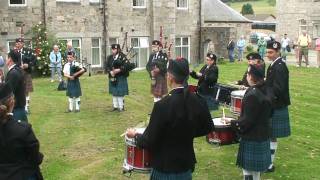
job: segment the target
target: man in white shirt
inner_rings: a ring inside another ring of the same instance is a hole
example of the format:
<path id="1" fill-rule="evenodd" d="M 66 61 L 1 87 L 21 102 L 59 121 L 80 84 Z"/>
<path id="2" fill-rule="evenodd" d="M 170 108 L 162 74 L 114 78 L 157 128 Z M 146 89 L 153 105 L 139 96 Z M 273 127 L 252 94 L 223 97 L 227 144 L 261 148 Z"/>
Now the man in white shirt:
<path id="1" fill-rule="evenodd" d="M 287 36 L 287 34 L 284 34 L 284 36 L 281 40 L 281 55 L 283 60 L 286 61 L 286 57 L 288 52 L 290 52 L 287 50 L 291 47 L 289 47 L 290 43 L 290 40 Z"/>

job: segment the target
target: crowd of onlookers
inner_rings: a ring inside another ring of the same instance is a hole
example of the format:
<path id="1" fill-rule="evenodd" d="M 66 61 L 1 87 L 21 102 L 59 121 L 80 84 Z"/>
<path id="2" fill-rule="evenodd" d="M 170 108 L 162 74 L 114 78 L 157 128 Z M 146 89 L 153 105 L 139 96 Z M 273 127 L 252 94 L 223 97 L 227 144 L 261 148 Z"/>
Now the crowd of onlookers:
<path id="1" fill-rule="evenodd" d="M 306 31 L 302 31 L 302 34 L 297 37 L 294 41 L 289 38 L 287 34 L 284 34 L 280 40 L 281 46 L 281 55 L 284 61 L 286 61 L 288 55 L 294 53 L 296 61 L 296 66 L 301 68 L 301 64 L 304 63 L 306 64 L 306 67 L 310 67 L 309 62 L 309 50 L 315 50 L 317 58 L 317 67 L 320 68 L 320 38 L 315 39 L 315 48 L 312 47 L 312 41 L 310 35 L 308 35 Z M 248 44 L 245 39 L 243 35 L 235 42 L 232 38 L 229 42 L 227 46 L 228 53 L 228 57 L 231 63 L 235 61 L 235 54 L 237 54 L 237 60 L 242 61 L 244 52 Z M 272 36 L 268 37 L 259 37 L 256 43 L 257 48 L 256 50 L 262 58 L 265 57 L 267 41 L 272 41 L 276 39 Z"/>

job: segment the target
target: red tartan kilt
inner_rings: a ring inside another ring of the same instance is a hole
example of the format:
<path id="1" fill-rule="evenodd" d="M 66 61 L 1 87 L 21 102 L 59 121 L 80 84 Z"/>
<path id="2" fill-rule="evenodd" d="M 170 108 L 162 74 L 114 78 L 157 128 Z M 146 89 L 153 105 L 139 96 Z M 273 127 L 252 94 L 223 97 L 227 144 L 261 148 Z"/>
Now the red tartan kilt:
<path id="1" fill-rule="evenodd" d="M 31 74 L 27 73 L 24 73 L 24 78 L 26 90 L 26 93 L 31 92 L 33 92 L 33 86 Z"/>
<path id="2" fill-rule="evenodd" d="M 156 97 L 161 97 L 167 94 L 168 92 L 167 85 L 166 74 L 165 76 L 159 75 L 157 75 L 156 78 L 156 83 L 155 85 L 151 85 L 151 93 Z"/>

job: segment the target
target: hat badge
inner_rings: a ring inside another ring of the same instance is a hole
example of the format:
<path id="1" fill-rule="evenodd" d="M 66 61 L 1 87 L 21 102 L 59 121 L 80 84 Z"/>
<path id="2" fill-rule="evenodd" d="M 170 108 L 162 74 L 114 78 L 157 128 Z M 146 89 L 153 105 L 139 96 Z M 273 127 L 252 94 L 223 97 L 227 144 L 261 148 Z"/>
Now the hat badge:
<path id="1" fill-rule="evenodd" d="M 253 59 L 253 56 L 249 56 L 249 59 Z"/>
<path id="2" fill-rule="evenodd" d="M 278 48 L 278 47 L 277 43 L 274 43 L 273 46 L 273 48 Z"/>
<path id="3" fill-rule="evenodd" d="M 211 53 L 210 57 L 213 58 L 213 55 Z"/>

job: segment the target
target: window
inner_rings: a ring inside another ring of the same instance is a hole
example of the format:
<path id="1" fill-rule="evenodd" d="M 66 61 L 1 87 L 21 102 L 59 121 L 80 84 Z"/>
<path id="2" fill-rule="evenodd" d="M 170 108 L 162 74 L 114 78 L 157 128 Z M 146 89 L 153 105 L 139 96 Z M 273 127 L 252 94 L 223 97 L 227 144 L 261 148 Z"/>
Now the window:
<path id="1" fill-rule="evenodd" d="M 180 9 L 187 9 L 188 7 L 188 0 L 177 0 L 177 8 Z"/>
<path id="2" fill-rule="evenodd" d="M 111 55 L 112 54 L 111 51 L 111 45 L 114 44 L 118 44 L 119 42 L 118 43 L 118 38 L 109 38 L 109 43 L 107 49 L 107 55 Z"/>
<path id="3" fill-rule="evenodd" d="M 138 54 L 136 54 L 136 55 L 131 61 L 136 63 L 136 66 L 139 68 L 145 68 L 148 60 L 149 46 L 148 38 L 146 37 L 133 37 L 135 38 L 131 38 L 131 47 L 133 47 L 133 51 Z"/>
<path id="4" fill-rule="evenodd" d="M 175 39 L 175 51 L 176 57 L 183 57 L 187 59 L 189 62 L 190 60 L 190 48 L 189 37 L 180 37 Z"/>
<path id="5" fill-rule="evenodd" d="M 9 51 L 14 48 L 15 44 L 15 40 L 8 40 L 7 43 L 7 50 Z M 23 46 L 28 47 L 32 48 L 31 40 L 26 40 L 25 38 L 24 43 L 25 45 Z"/>
<path id="6" fill-rule="evenodd" d="M 79 2 L 80 4 L 80 0 L 56 0 L 56 2 Z"/>
<path id="7" fill-rule="evenodd" d="M 8 0 L 9 2 L 9 6 L 26 6 L 27 5 L 27 1 L 26 3 L 27 0 Z"/>
<path id="8" fill-rule="evenodd" d="M 61 42 L 65 44 L 67 44 L 67 42 L 71 42 L 73 48 L 75 49 L 76 53 L 76 58 L 77 60 L 81 60 L 82 56 L 81 58 L 81 40 L 79 39 L 59 39 L 59 42 Z"/>
<path id="9" fill-rule="evenodd" d="M 100 3 L 100 0 L 89 0 L 90 3 Z"/>
<path id="10" fill-rule="evenodd" d="M 145 0 L 133 0 L 133 8 L 146 8 Z"/>
<path id="11" fill-rule="evenodd" d="M 92 38 L 91 43 L 92 44 L 91 47 L 91 61 L 92 59 L 91 63 L 93 67 L 101 67 L 101 56 L 100 43 L 100 39 L 98 38 Z"/>
<path id="12" fill-rule="evenodd" d="M 320 24 L 315 24 L 314 27 L 314 34 L 313 32 L 314 36 L 315 37 L 320 37 Z"/>

